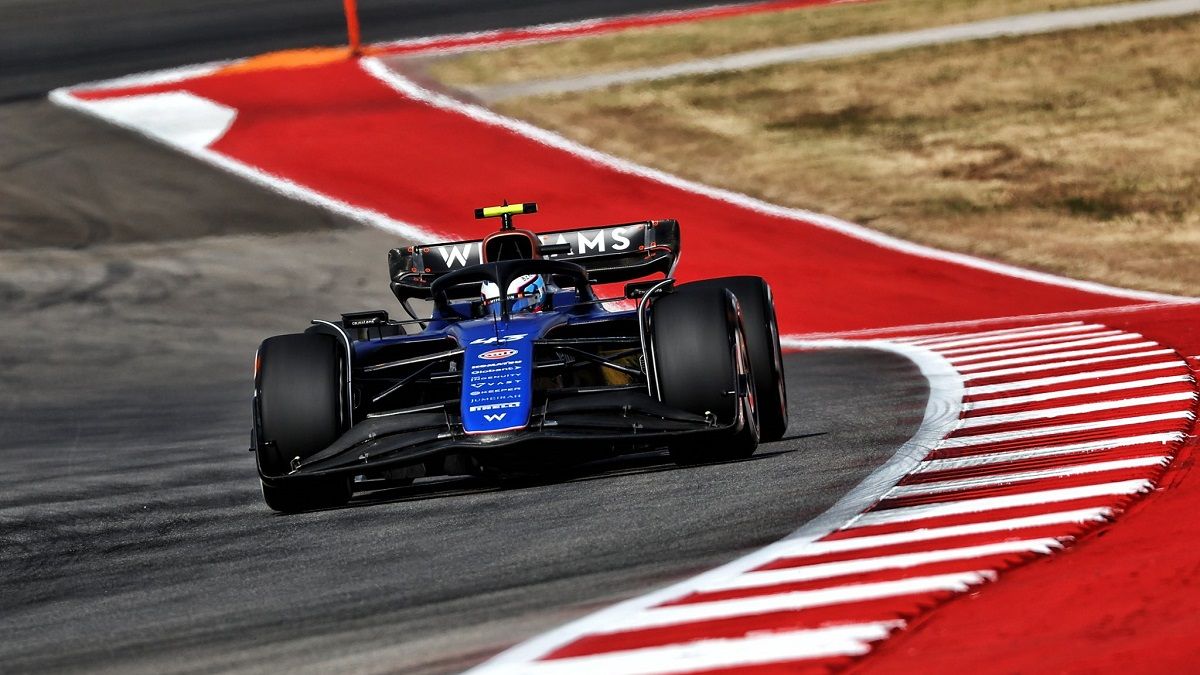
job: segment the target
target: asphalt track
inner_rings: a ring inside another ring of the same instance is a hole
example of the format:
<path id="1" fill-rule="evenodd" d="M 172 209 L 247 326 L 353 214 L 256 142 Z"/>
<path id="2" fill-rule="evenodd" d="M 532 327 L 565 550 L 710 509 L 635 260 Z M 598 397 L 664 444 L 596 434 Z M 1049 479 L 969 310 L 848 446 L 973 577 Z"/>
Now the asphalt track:
<path id="1" fill-rule="evenodd" d="M 651 454 L 518 485 L 428 484 L 360 500 L 347 509 L 288 517 L 274 516 L 260 502 L 247 443 L 250 356 L 262 336 L 297 328 L 309 317 L 390 304 L 385 287 L 384 252 L 397 241 L 284 200 L 99 124 L 29 100 L 0 107 L 0 184 L 5 192 L 0 217 L 0 293 L 7 321 L 0 323 L 0 573 L 0 669 L 6 671 L 179 672 L 247 670 L 452 672 L 477 662 L 505 646 L 603 604 L 707 568 L 784 535 L 832 503 L 907 439 L 920 421 L 928 391 L 915 367 L 896 356 L 862 350 L 788 356 L 794 424 L 788 440 L 766 446 L 750 461 L 682 470 Z M 99 32 L 92 3 L 6 2 L 0 5 L 0 45 L 58 45 L 65 51 L 36 63 L 2 57 L 5 94 L 19 99 L 39 88 L 150 67 L 240 54 L 320 39 L 318 28 L 269 37 L 274 7 L 314 7 L 320 3 L 180 3 L 155 15 L 159 3 L 122 3 Z M 540 3 L 531 9 L 432 15 L 434 3 L 393 3 L 423 20 L 379 29 L 395 36 L 531 22 L 620 10 L 611 3 Z M 117 21 L 140 7 L 189 37 L 176 45 Z M 260 11 L 260 33 L 248 32 L 242 9 Z"/>

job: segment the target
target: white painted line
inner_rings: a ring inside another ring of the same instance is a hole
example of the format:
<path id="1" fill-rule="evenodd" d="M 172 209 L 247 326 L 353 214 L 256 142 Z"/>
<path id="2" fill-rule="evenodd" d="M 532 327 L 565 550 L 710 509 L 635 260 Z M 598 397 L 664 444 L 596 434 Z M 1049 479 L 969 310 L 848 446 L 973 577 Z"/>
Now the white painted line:
<path id="1" fill-rule="evenodd" d="M 517 97 L 578 92 L 680 77 L 759 68 L 775 65 L 819 61 L 920 47 L 1010 36 L 1031 35 L 1160 17 L 1178 16 L 1200 12 L 1200 3 L 1195 0 L 1159 0 L 1144 2 L 1026 14 L 953 25 L 897 32 L 842 38 L 805 44 L 771 47 L 716 57 L 629 69 L 623 71 L 553 78 L 466 88 L 485 102 Z"/>
<path id="2" fill-rule="evenodd" d="M 935 340 L 947 339 L 964 336 L 964 333 L 956 332 L 948 332 L 946 333 L 939 333 L 908 337 L 890 337 L 886 339 L 891 342 L 916 345 L 921 343 L 922 347 L 926 341 Z M 837 337 L 832 335 L 829 337 Z"/>
<path id="3" fill-rule="evenodd" d="M 523 663 L 511 662 L 486 666 L 470 672 L 484 672 L 494 675 L 650 675 L 731 669 L 825 657 L 856 656 L 867 653 L 871 648 L 869 643 L 885 639 L 892 630 L 903 627 L 903 621 L 892 621 L 845 625 L 804 630 L 752 634 L 741 638 L 696 640 L 691 642 Z"/>
<path id="4" fill-rule="evenodd" d="M 1027 356 L 1015 357 L 991 361 L 972 363 L 965 365 L 955 365 L 961 373 L 967 373 L 1007 366 L 1045 362 L 1050 361 L 1057 362 L 1061 359 L 1066 359 L 1112 353 L 1159 347 L 1158 343 L 1150 341 L 1143 341 L 1098 348 L 1074 350 Z"/>
<path id="5" fill-rule="evenodd" d="M 596 633 L 613 633 L 784 611 L 797 611 L 810 608 L 866 601 L 898 596 L 936 592 L 961 592 L 994 578 L 995 573 L 988 570 L 981 570 L 890 581 L 847 585 L 821 589 L 735 599 L 651 608 L 616 621 Z"/>
<path id="6" fill-rule="evenodd" d="M 1107 521 L 1112 517 L 1112 510 L 1106 507 L 1096 507 L 999 520 L 988 520 L 980 522 L 933 528 L 919 528 L 891 533 L 815 542 L 806 547 L 799 547 L 794 551 L 785 551 L 778 557 L 800 557 L 832 554 L 965 536 L 995 533 L 1059 525 L 1074 525 Z M 846 525 L 845 532 L 865 525 L 857 522 Z"/>
<path id="7" fill-rule="evenodd" d="M 1031 389 L 1087 380 L 1095 380 L 1161 370 L 1187 368 L 1184 364 L 1177 361 L 1163 361 L 1154 363 L 1107 370 L 1081 372 L 1066 375 L 1014 381 L 988 385 L 980 385 L 967 388 L 965 392 L 967 396 L 987 395 L 1009 391 Z M 982 402 L 966 403 L 964 407 L 979 406 Z"/>
<path id="8" fill-rule="evenodd" d="M 1010 356 L 1054 352 L 1071 353 L 1064 350 L 1069 348 L 1103 344 L 1130 342 L 1146 339 L 1142 336 L 1134 333 L 1117 332 L 1116 334 L 1068 341 L 1062 341 L 1052 344 L 1045 344 L 957 356 L 953 356 L 943 353 L 953 364 L 962 364 Z"/>
<path id="9" fill-rule="evenodd" d="M 1083 431 L 1135 425 L 1172 420 L 1192 420 L 1195 416 L 1189 411 L 1178 411 L 1176 412 L 1160 413 L 1108 420 L 1092 421 L 1047 427 L 996 432 L 992 433 L 948 438 L 939 445 L 939 449 L 961 448 L 1019 439 L 1024 439 Z"/>
<path id="10" fill-rule="evenodd" d="M 1071 389 L 1063 389 L 1039 393 L 964 403 L 964 411 L 986 410 L 995 408 L 1054 400 L 1058 399 L 1109 393 L 1134 389 L 1142 389 L 1171 384 L 1189 384 L 1195 382 L 1191 375 L 1177 375 L 1122 382 Z"/>
<path id="11" fill-rule="evenodd" d="M 1012 423 L 1090 413 L 1134 407 L 1184 401 L 1193 401 L 1197 398 L 1195 391 L 1172 393 L 1113 400 L 1043 409 L 1028 410 L 1011 413 L 965 417 L 959 429 L 966 429 Z"/>
<path id="12" fill-rule="evenodd" d="M 1167 433 L 1146 434 L 1131 437 L 1045 447 L 1033 449 L 985 454 L 955 458 L 928 460 L 922 463 L 913 473 L 919 474 L 970 468 L 1028 460 L 1077 454 L 1095 453 L 1107 450 L 1144 445 L 1151 446 L 1154 452 L 1162 452 L 1166 444 L 1182 441 L 1185 437 L 1184 432 L 1165 432 Z"/>
<path id="13" fill-rule="evenodd" d="M 204 149 L 222 137 L 233 123 L 237 114 L 235 109 L 186 92 L 167 92 L 93 101 L 89 103 L 97 114 L 120 126 L 137 129 L 158 141 L 189 151 Z"/>
<path id="14" fill-rule="evenodd" d="M 893 498 L 950 493 L 979 488 L 992 487 L 1032 481 L 1048 478 L 1059 478 L 1135 468 L 1155 466 L 1164 466 L 1170 462 L 1170 456 L 1155 456 L 1126 459 L 1042 469 L 1005 473 L 935 482 L 896 486 L 885 498 Z"/>
<path id="15" fill-rule="evenodd" d="M 922 565 L 972 559 L 996 555 L 1028 553 L 1048 554 L 1063 547 L 1057 539 L 1042 538 L 1033 540 L 1011 541 L 983 545 L 859 559 L 786 568 L 750 572 L 726 581 L 717 582 L 700 590 L 707 592 L 758 588 L 780 584 L 804 582 L 889 570 L 907 569 Z"/>
<path id="16" fill-rule="evenodd" d="M 940 350 L 962 346 L 1002 343 L 1011 340 L 1042 336 L 1070 335 L 1106 329 L 1107 326 L 1096 323 L 1084 323 L 1080 321 L 1038 325 L 998 330 L 958 333 L 946 336 L 923 336 L 912 338 L 900 338 L 899 340 L 933 349 Z"/>
<path id="17" fill-rule="evenodd" d="M 967 381 L 979 379 L 989 378 L 1074 367 L 1098 363 L 1171 355 L 1176 353 L 1171 349 L 1157 349 L 1148 351 L 1058 362 L 1046 364 L 1038 364 L 999 369 L 991 371 L 978 371 L 970 373 L 962 373 L 963 379 Z"/>
<path id="18" fill-rule="evenodd" d="M 370 57 L 359 60 L 361 68 L 402 95 L 438 108 L 454 112 L 491 126 L 495 126 L 526 137 L 535 142 L 556 148 L 623 173 L 634 175 L 704 197 L 723 201 L 761 214 L 803 222 L 889 249 L 920 257 L 966 266 L 1016 278 L 1110 296 L 1160 302 L 1195 302 L 1193 298 L 1111 287 L 1093 282 L 1074 280 L 994 262 L 963 254 L 947 252 L 898 239 L 834 217 L 809 211 L 778 206 L 739 193 L 697 183 L 600 152 L 533 125 L 501 115 L 482 106 L 466 103 L 450 96 L 426 89 L 394 72 L 378 59 Z"/>
<path id="19" fill-rule="evenodd" d="M 997 349 L 1004 349 L 1045 345 L 1061 345 L 1065 342 L 1086 338 L 1096 338 L 1122 335 L 1135 336 L 1127 331 L 1111 330 L 1107 331 L 1089 331 L 1070 334 L 1000 342 L 992 344 L 968 346 L 946 349 L 933 345 L 924 345 L 937 351 L 948 358 L 962 356 L 970 354 L 987 353 L 998 354 Z"/>
<path id="20" fill-rule="evenodd" d="M 944 502 L 867 512 L 854 521 L 853 527 L 898 523 L 947 516 L 983 513 L 989 511 L 1015 507 L 1051 504 L 1091 497 L 1129 495 L 1147 492 L 1154 486 L 1145 478 L 1092 485 L 1030 492 L 1022 494 Z"/>

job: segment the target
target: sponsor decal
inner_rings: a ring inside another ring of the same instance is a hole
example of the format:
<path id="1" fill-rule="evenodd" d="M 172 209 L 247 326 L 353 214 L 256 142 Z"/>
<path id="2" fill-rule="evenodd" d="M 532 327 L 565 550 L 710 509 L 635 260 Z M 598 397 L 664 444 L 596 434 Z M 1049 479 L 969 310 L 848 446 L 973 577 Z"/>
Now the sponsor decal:
<path id="1" fill-rule="evenodd" d="M 502 348 L 500 349 L 494 349 L 480 354 L 479 358 L 487 360 L 494 360 L 505 359 L 514 356 L 518 353 L 517 350 L 509 348 Z"/>
<path id="2" fill-rule="evenodd" d="M 484 414 L 485 420 L 491 422 L 497 422 L 502 420 L 506 417 L 507 413 L 501 413 L 497 414 Z"/>
<path id="3" fill-rule="evenodd" d="M 520 387 L 500 387 L 502 388 L 492 389 L 485 392 L 475 391 L 469 393 L 471 397 L 480 396 L 489 396 L 506 393 L 513 393 L 520 392 L 522 388 Z"/>
<path id="4" fill-rule="evenodd" d="M 590 254 L 631 251 L 645 244 L 646 239 L 644 226 L 639 225 L 593 228 L 548 235 L 538 235 L 542 244 L 567 245 L 571 246 L 571 253 L 557 254 L 548 257 L 567 257 Z M 425 252 L 435 251 L 447 270 L 459 269 L 474 264 L 482 263 L 482 241 L 472 241 L 460 242 L 432 247 Z M 429 262 L 436 264 L 436 257 Z"/>
<path id="5" fill-rule="evenodd" d="M 528 336 L 525 334 L 514 334 L 508 336 L 498 337 L 494 336 L 490 337 L 475 339 L 469 343 L 473 345 L 504 343 L 518 341 Z"/>
<path id="6" fill-rule="evenodd" d="M 514 408 L 519 408 L 522 404 L 519 402 L 508 402 L 504 403 L 489 404 L 470 406 L 468 409 L 469 412 L 477 412 L 486 410 L 490 410 Z"/>
<path id="7" fill-rule="evenodd" d="M 517 360 L 504 361 L 497 363 L 488 363 L 478 364 L 471 366 L 471 376 L 474 377 L 498 373 L 517 373 L 520 369 L 519 365 L 523 363 L 523 359 L 515 359 Z"/>
<path id="8" fill-rule="evenodd" d="M 630 238 L 631 232 L 641 241 L 645 241 L 639 226 L 620 226 L 622 227 L 590 229 L 552 235 L 539 236 L 543 244 L 569 244 L 572 249 L 571 253 L 561 255 L 568 257 L 581 254 L 615 252 L 630 250 L 633 243 Z"/>
<path id="9" fill-rule="evenodd" d="M 481 263 L 481 242 L 470 242 L 462 245 L 439 246 L 437 250 L 441 256 L 447 268 L 452 269 L 456 267 L 465 267 L 468 263 L 468 258 Z"/>

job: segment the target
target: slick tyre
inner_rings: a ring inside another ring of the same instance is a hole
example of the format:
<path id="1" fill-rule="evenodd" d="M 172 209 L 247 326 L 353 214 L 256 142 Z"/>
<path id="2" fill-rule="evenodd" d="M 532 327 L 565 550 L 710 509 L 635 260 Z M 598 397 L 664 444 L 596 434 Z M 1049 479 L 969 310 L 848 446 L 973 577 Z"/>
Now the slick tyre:
<path id="1" fill-rule="evenodd" d="M 775 310 L 770 286 L 759 276 L 737 276 L 720 278 L 689 283 L 680 288 L 725 288 L 737 297 L 745 329 L 747 350 L 754 374 L 760 422 L 760 436 L 763 443 L 782 439 L 789 425 L 786 385 Z"/>
<path id="2" fill-rule="evenodd" d="M 291 512 L 342 505 L 350 499 L 350 487 L 348 478 L 287 477 L 293 458 L 305 459 L 328 446 L 342 433 L 343 388 L 342 359 L 335 338 L 322 334 L 295 334 L 272 337 L 262 343 L 258 355 L 256 430 L 257 434 L 258 461 L 264 499 L 269 507 L 278 511 Z"/>
<path id="3" fill-rule="evenodd" d="M 683 288 L 655 301 L 651 308 L 651 335 L 658 386 L 662 401 L 672 407 L 701 415 L 714 414 L 721 425 L 729 425 L 740 420 L 742 425 L 733 435 L 672 444 L 669 449 L 672 458 L 678 465 L 737 459 L 750 456 L 758 446 L 759 434 L 752 375 L 736 300 L 732 294 L 721 288 Z M 744 397 L 736 394 L 747 387 L 751 390 Z"/>

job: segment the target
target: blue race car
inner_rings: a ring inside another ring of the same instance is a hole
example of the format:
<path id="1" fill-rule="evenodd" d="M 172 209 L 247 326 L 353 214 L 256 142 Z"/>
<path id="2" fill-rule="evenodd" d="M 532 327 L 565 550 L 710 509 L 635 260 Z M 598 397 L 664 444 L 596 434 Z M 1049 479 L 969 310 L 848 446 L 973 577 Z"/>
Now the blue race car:
<path id="1" fill-rule="evenodd" d="M 535 203 L 479 208 L 476 218 L 501 218 L 501 228 L 480 240 L 406 247 L 389 251 L 391 288 L 410 319 L 394 320 L 383 310 L 342 314 L 340 321 L 315 320 L 303 333 L 270 337 L 261 344 L 255 362 L 252 445 L 267 506 L 284 513 L 345 504 L 354 491 L 405 483 L 424 476 L 529 473 L 617 454 L 666 448 L 676 463 L 687 464 L 748 457 L 760 442 L 782 438 L 789 420 L 777 326 L 770 288 L 760 277 L 739 276 L 676 284 L 672 276 L 680 251 L 679 223 L 669 219 L 538 234 L 514 227 L 513 216 L 537 212 Z M 595 284 L 622 285 L 623 294 L 600 298 Z"/>

